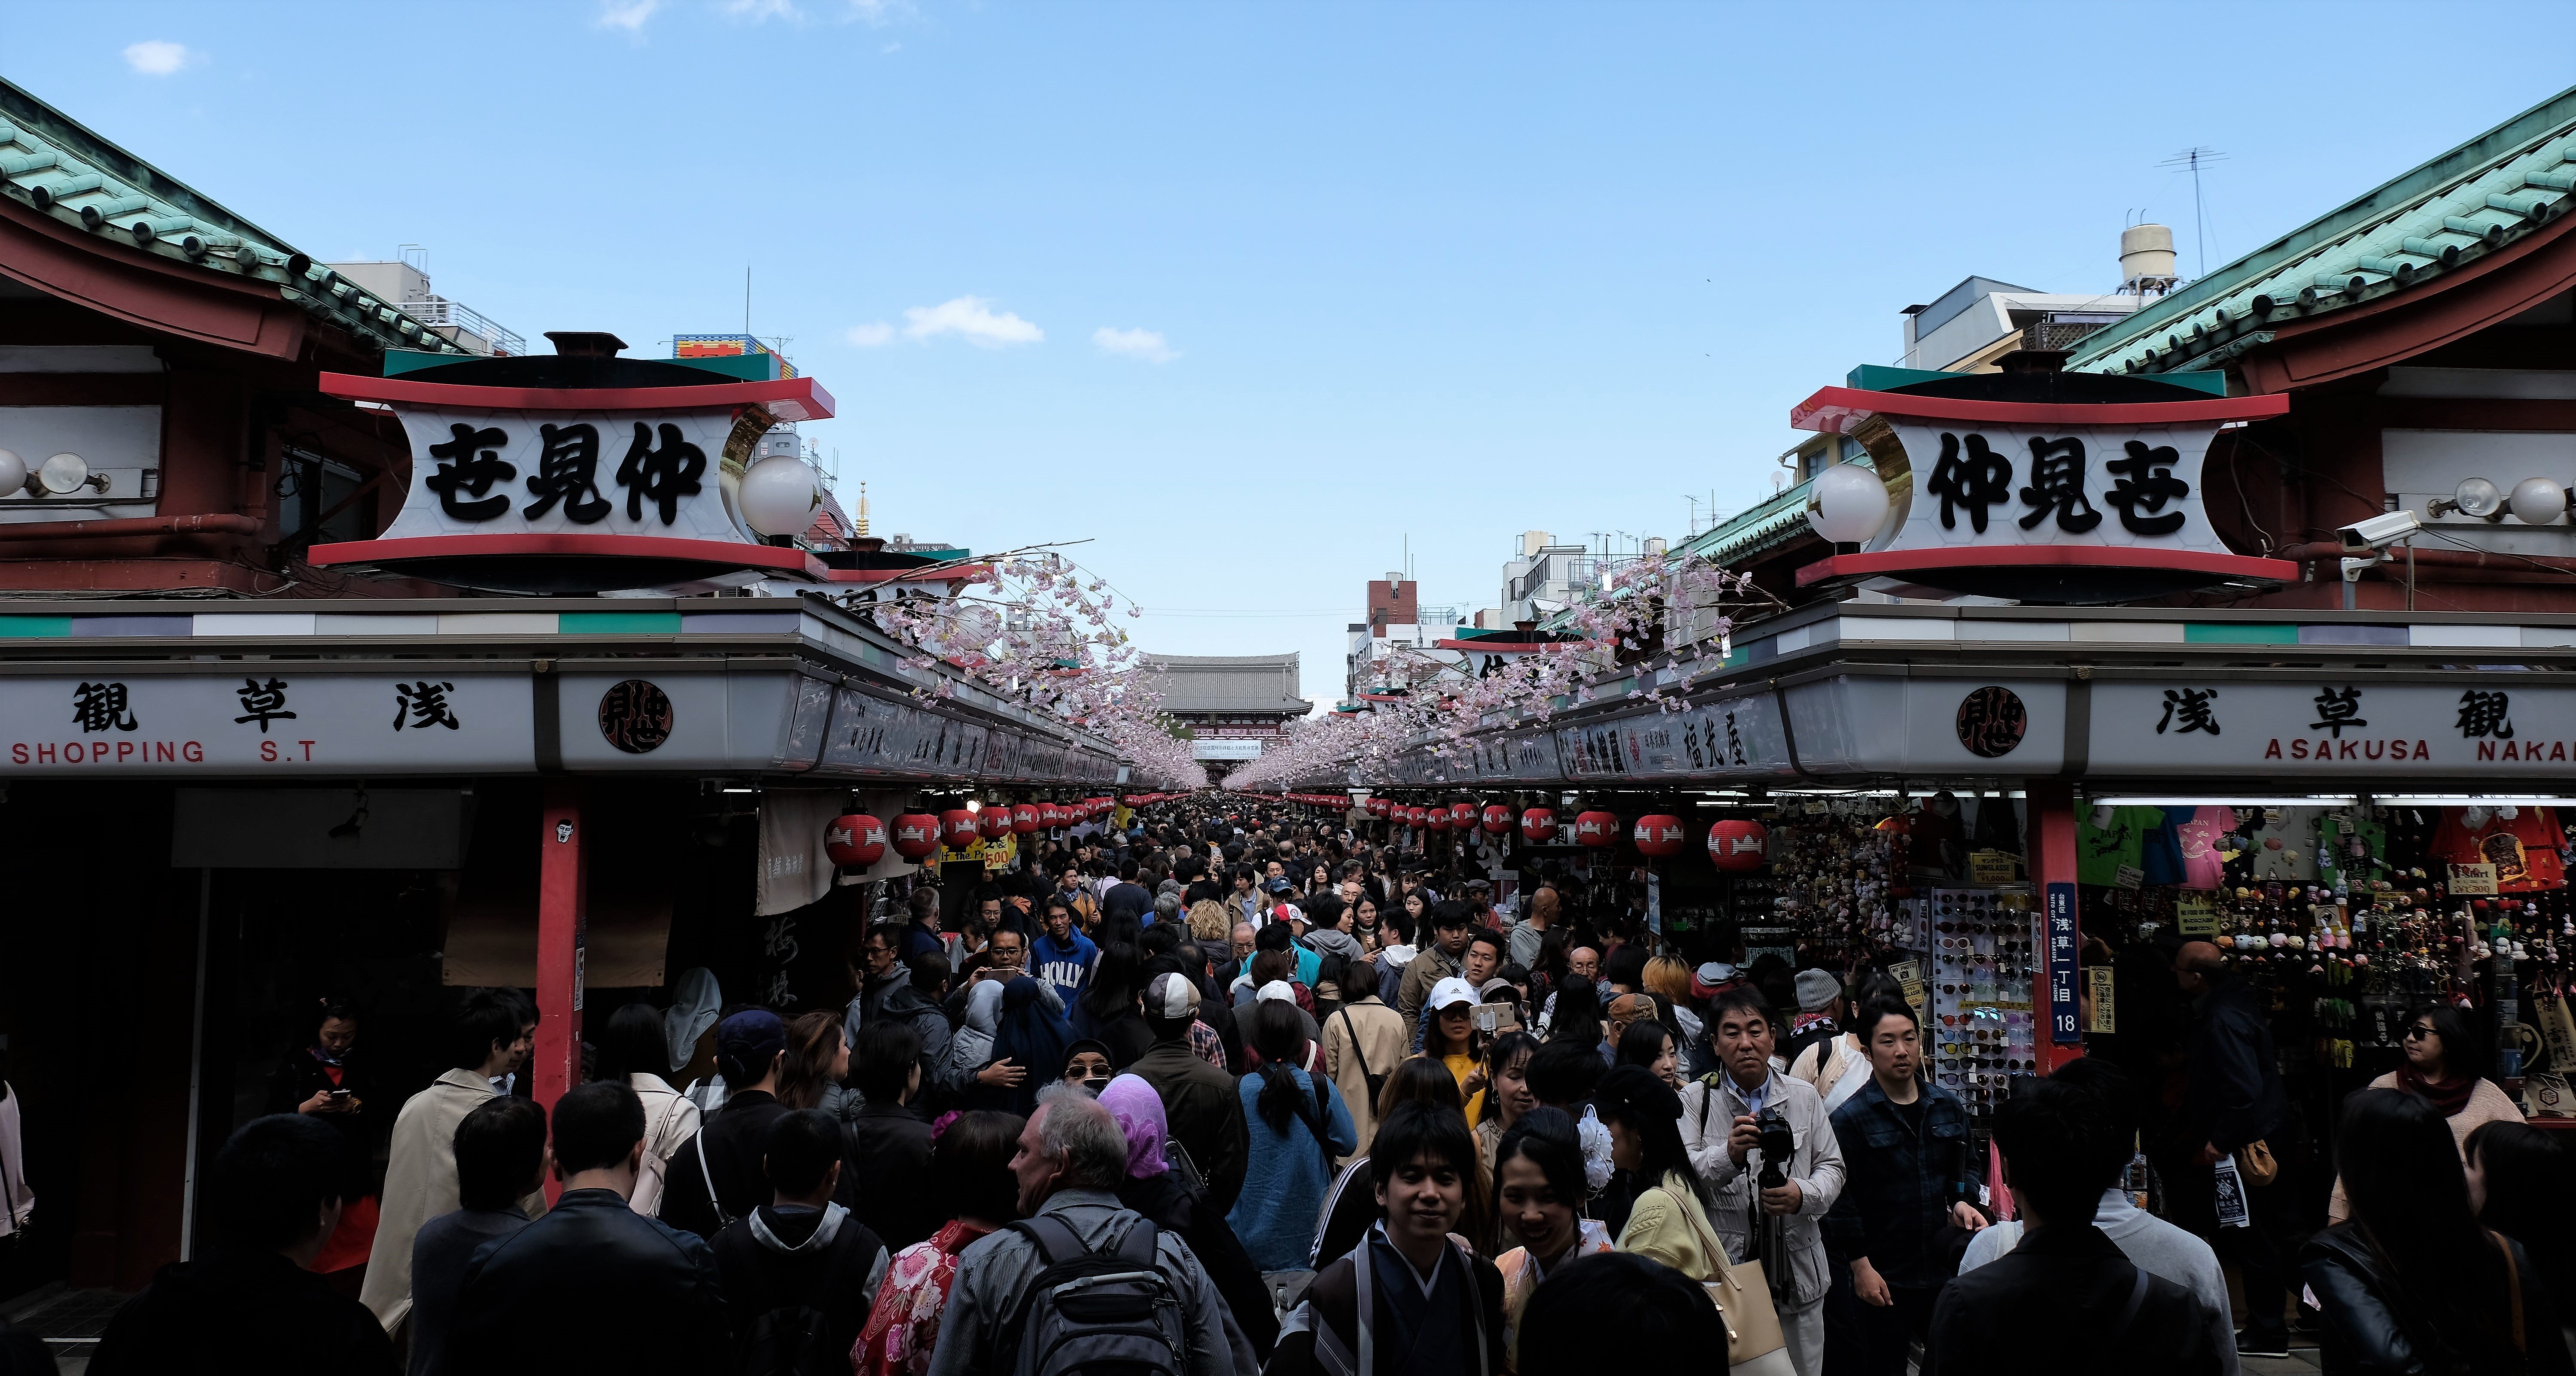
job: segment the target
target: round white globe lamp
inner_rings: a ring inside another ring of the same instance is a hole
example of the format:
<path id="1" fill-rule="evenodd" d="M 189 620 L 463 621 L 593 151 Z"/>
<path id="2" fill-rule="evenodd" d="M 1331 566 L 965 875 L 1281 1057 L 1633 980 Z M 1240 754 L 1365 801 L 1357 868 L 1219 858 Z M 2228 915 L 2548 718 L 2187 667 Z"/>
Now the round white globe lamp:
<path id="1" fill-rule="evenodd" d="M 2515 517 L 2527 524 L 2540 525 L 2552 523 L 2569 510 L 2567 489 L 2546 478 L 2534 477 L 2523 480 L 2515 486 L 2508 499 L 2508 507 Z"/>
<path id="2" fill-rule="evenodd" d="M 1821 537 L 1838 545 L 1864 542 L 1878 534 L 1890 507 L 1889 494 L 1874 470 L 1857 464 L 1843 463 L 1827 467 L 1814 478 L 1809 486 L 1805 512 L 1810 527 Z"/>
<path id="3" fill-rule="evenodd" d="M 823 500 L 815 470 L 800 459 L 774 455 L 747 468 L 740 482 L 737 499 L 747 525 L 763 536 L 797 536 L 808 530 Z"/>

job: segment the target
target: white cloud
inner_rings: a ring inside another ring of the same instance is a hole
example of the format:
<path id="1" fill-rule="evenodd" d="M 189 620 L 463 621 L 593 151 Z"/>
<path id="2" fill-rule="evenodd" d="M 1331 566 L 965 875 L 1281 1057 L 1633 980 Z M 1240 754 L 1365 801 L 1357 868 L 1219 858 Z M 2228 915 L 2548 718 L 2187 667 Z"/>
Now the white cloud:
<path id="1" fill-rule="evenodd" d="M 1038 326 L 1010 312 L 995 313 L 985 300 L 971 296 L 960 296 L 934 307 L 907 308 L 904 335 L 920 341 L 952 334 L 985 348 L 1040 342 L 1045 336 Z"/>
<path id="2" fill-rule="evenodd" d="M 849 0 L 849 10 L 852 17 L 873 27 L 884 25 L 899 19 L 910 19 L 916 11 L 910 0 Z"/>
<path id="3" fill-rule="evenodd" d="M 169 76 L 202 60 L 202 56 L 179 43 L 157 39 L 136 42 L 123 49 L 123 55 L 130 68 L 140 74 L 151 76 Z"/>
<path id="4" fill-rule="evenodd" d="M 599 13 L 595 22 L 597 27 L 620 29 L 632 34 L 638 33 L 650 17 L 660 8 L 661 0 L 600 0 Z"/>
<path id="5" fill-rule="evenodd" d="M 1096 329 L 1092 337 L 1094 344 L 1104 352 L 1159 363 L 1167 362 L 1181 355 L 1169 347 L 1166 338 L 1161 333 L 1140 328 L 1123 330 L 1105 326 Z"/>
<path id="6" fill-rule="evenodd" d="M 879 347 L 890 342 L 895 334 L 892 325 L 881 322 L 851 326 L 845 333 L 845 339 L 849 344 L 859 347 Z"/>
<path id="7" fill-rule="evenodd" d="M 722 11 L 729 18 L 756 24 L 775 18 L 793 22 L 802 22 L 804 16 L 792 0 L 723 0 Z"/>

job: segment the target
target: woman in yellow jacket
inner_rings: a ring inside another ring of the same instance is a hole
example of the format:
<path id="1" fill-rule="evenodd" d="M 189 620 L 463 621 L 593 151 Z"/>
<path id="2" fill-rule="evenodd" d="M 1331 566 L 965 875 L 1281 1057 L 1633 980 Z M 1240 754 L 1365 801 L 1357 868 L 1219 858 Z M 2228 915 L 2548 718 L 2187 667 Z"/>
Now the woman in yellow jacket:
<path id="1" fill-rule="evenodd" d="M 1610 1138 L 1613 1163 L 1645 1184 L 1638 1194 L 1617 1244 L 1618 1250 L 1640 1254 L 1668 1266 L 1695 1281 L 1721 1280 L 1726 1262 L 1724 1250 L 1707 1216 L 1707 1204 L 1679 1131 L 1680 1099 L 1670 1086 L 1643 1066 L 1627 1065 L 1614 1068 L 1601 1080 L 1593 1105 Z"/>

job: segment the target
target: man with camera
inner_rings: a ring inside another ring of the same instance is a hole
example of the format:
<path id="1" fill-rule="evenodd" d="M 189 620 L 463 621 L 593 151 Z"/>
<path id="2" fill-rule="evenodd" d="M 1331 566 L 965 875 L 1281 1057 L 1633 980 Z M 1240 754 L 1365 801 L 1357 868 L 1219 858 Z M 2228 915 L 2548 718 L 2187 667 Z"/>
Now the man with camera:
<path id="1" fill-rule="evenodd" d="M 1771 1069 L 1775 1019 L 1757 991 L 1745 985 L 1720 992 L 1709 1004 L 1706 1024 L 1722 1068 L 1683 1088 L 1682 1131 L 1694 1168 L 1717 1197 L 1710 1217 L 1732 1259 L 1761 1261 L 1792 1361 L 1800 1376 L 1821 1376 L 1824 1339 L 1823 1306 L 1833 1279 L 1823 1244 L 1821 1222 L 1841 1192 L 1845 1176 L 1843 1156 L 1815 1088 Z"/>

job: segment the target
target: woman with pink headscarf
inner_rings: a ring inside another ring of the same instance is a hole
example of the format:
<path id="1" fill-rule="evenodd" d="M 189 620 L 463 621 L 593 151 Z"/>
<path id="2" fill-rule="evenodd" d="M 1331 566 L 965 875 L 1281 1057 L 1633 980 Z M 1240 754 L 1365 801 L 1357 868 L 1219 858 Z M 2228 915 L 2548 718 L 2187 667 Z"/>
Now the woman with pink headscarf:
<path id="1" fill-rule="evenodd" d="M 1210 1207 L 1196 1170 L 1177 1168 L 1172 1160 L 1178 1145 L 1170 1141 L 1164 1104 L 1150 1082 L 1132 1074 L 1121 1074 L 1100 1091 L 1099 1102 L 1119 1125 L 1129 1144 L 1128 1171 L 1116 1192 L 1121 1204 L 1186 1241 L 1225 1302 L 1227 1337 L 1239 1371 L 1254 1371 L 1267 1359 L 1278 1334 L 1274 1305 L 1261 1276 L 1220 1210 Z"/>

